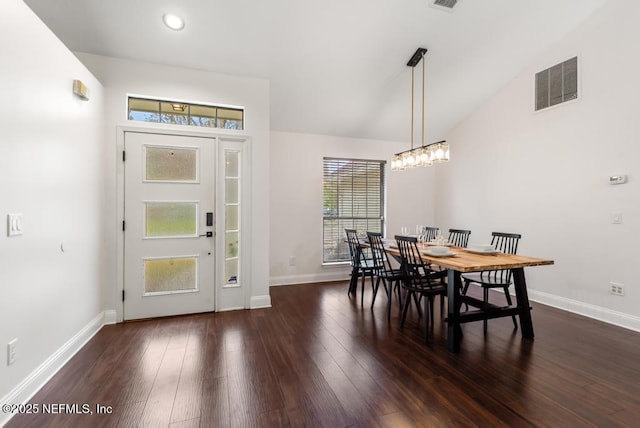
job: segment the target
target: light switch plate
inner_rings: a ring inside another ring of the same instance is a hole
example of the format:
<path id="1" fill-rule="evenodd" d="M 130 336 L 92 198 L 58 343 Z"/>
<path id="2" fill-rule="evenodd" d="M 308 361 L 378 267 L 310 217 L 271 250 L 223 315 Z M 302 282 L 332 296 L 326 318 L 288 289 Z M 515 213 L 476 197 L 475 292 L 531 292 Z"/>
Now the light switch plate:
<path id="1" fill-rule="evenodd" d="M 623 216 L 621 212 L 612 212 L 610 216 L 611 218 L 611 223 L 614 224 L 622 224 L 623 222 Z"/>
<path id="2" fill-rule="evenodd" d="M 16 351 L 18 338 L 16 338 L 12 340 L 7 344 L 7 365 L 11 365 L 15 363 L 17 355 Z"/>
<path id="3" fill-rule="evenodd" d="M 22 235 L 23 233 L 22 225 L 23 215 L 19 213 L 14 214 L 7 214 L 7 236 L 12 237 L 10 236 L 15 236 Z"/>

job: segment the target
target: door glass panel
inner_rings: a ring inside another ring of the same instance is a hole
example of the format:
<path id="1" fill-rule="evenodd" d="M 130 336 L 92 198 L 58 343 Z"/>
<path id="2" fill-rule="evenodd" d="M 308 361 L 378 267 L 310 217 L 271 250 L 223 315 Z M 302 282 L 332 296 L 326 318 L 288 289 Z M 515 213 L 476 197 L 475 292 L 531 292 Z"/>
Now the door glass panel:
<path id="1" fill-rule="evenodd" d="M 225 230 L 238 230 L 238 217 L 239 209 L 238 205 L 227 205 L 225 208 Z"/>
<path id="2" fill-rule="evenodd" d="M 225 273 L 226 275 L 225 280 L 227 285 L 238 285 L 238 258 L 234 258 L 225 260 Z"/>
<path id="3" fill-rule="evenodd" d="M 225 257 L 228 258 L 233 258 L 238 256 L 238 239 L 239 235 L 238 232 L 226 232 L 225 240 L 226 238 Z"/>
<path id="4" fill-rule="evenodd" d="M 145 202 L 145 237 L 165 237 L 188 236 L 197 236 L 198 202 Z"/>
<path id="5" fill-rule="evenodd" d="M 240 215 L 241 211 L 240 198 L 240 180 L 239 176 L 240 170 L 240 153 L 236 150 L 225 150 L 225 194 L 224 198 L 225 204 L 225 282 L 226 286 L 239 286 L 239 254 L 241 249 L 239 245 L 240 235 Z"/>
<path id="6" fill-rule="evenodd" d="M 225 156 L 225 177 L 232 177 L 236 178 L 239 177 L 239 164 L 238 166 L 239 153 L 236 151 L 226 151 Z"/>
<path id="7" fill-rule="evenodd" d="M 157 147 L 149 146 L 145 146 L 145 181 L 163 181 L 196 182 L 198 178 L 197 173 L 198 150 L 193 148 Z"/>
<path id="8" fill-rule="evenodd" d="M 226 178 L 225 180 L 226 202 L 229 203 L 238 203 L 238 178 Z"/>
<path id="9" fill-rule="evenodd" d="M 145 294 L 176 292 L 188 292 L 197 290 L 197 273 L 198 257 L 185 257 L 183 258 L 149 259 L 144 259 L 144 290 Z"/>

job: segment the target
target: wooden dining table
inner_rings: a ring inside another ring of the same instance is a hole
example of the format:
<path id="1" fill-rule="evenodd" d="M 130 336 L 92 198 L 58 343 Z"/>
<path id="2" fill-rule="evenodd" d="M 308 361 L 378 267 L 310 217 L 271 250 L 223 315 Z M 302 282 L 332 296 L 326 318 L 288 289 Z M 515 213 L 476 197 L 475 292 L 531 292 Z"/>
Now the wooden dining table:
<path id="1" fill-rule="evenodd" d="M 427 253 L 429 245 L 419 242 L 418 248 L 424 261 L 448 270 L 447 277 L 447 349 L 452 352 L 459 352 L 462 335 L 461 324 L 481 320 L 517 315 L 520 319 L 521 333 L 524 338 L 533 339 L 534 333 L 531 315 L 531 308 L 528 296 L 524 268 L 554 264 L 553 260 L 544 259 L 526 256 L 499 253 L 489 254 L 483 254 L 472 252 L 468 249 L 456 247 L 449 247 L 453 255 L 449 256 L 434 256 Z M 496 270 L 511 269 L 513 277 L 513 281 L 516 297 L 516 304 L 511 306 L 497 306 L 485 303 L 473 297 L 461 295 L 462 283 L 461 277 L 462 273 Z M 392 244 L 385 248 L 389 254 L 397 258 L 400 256 L 399 250 Z M 475 308 L 461 313 L 461 307 L 464 302 Z"/>

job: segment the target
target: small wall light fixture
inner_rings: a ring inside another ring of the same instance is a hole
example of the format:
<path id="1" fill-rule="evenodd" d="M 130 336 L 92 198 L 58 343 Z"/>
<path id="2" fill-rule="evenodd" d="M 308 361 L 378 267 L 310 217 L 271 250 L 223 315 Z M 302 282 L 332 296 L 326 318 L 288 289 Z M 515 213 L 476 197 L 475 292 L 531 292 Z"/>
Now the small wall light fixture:
<path id="1" fill-rule="evenodd" d="M 83 82 L 79 80 L 74 80 L 73 83 L 73 93 L 81 99 L 85 101 L 89 100 L 89 90 Z"/>

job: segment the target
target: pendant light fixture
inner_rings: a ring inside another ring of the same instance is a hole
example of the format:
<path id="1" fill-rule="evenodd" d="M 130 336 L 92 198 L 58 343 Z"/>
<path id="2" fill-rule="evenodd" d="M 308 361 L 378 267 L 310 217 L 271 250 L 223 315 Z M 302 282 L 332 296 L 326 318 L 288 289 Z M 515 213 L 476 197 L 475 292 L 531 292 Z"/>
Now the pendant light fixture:
<path id="1" fill-rule="evenodd" d="M 391 169 L 397 171 L 420 166 L 429 166 L 435 163 L 449 161 L 449 144 L 444 140 L 434 143 L 429 144 L 425 146 L 424 139 L 424 105 L 425 83 L 425 69 L 424 56 L 427 52 L 427 48 L 418 48 L 406 65 L 411 67 L 411 149 L 395 154 L 391 162 Z M 415 66 L 422 61 L 422 93 L 421 126 L 421 146 L 414 148 L 414 112 Z"/>

